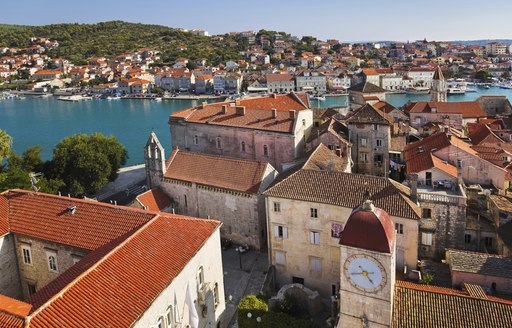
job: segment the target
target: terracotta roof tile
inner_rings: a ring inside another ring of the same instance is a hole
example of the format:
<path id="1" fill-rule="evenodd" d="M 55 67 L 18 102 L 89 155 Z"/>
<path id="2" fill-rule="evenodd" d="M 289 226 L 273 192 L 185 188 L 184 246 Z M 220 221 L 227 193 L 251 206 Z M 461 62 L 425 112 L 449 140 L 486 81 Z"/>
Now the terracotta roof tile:
<path id="1" fill-rule="evenodd" d="M 246 160 L 228 157 L 195 153 L 178 150 L 174 150 L 167 162 L 167 170 L 164 176 L 165 178 L 197 183 L 199 184 L 248 193 L 256 193 L 258 192 L 265 173 L 269 164 L 265 162 Z"/>
<path id="2" fill-rule="evenodd" d="M 3 312 L 20 317 L 24 317 L 24 316 L 28 315 L 32 307 L 33 306 L 29 304 L 0 294 L 0 311 Z"/>
<path id="3" fill-rule="evenodd" d="M 8 233 L 9 231 L 9 227 L 8 214 L 9 210 L 8 201 L 7 197 L 6 192 L 0 194 L 0 236 L 1 236 Z"/>
<path id="4" fill-rule="evenodd" d="M 392 322 L 392 328 L 414 328 L 461 327 L 484 328 L 509 327 L 512 320 L 512 305 L 509 301 L 491 297 L 484 299 L 477 297 L 473 297 L 467 292 L 432 286 L 415 284 L 396 280 Z"/>
<path id="5" fill-rule="evenodd" d="M 137 227 L 147 222 L 154 216 L 142 210 L 130 209 L 91 201 L 11 189 L 7 194 L 10 204 L 9 219 L 12 232 L 89 250 L 93 250 Z M 71 206 L 77 206 L 74 215 L 67 210 Z"/>
<path id="6" fill-rule="evenodd" d="M 321 143 L 320 143 L 311 154 L 305 163 L 302 167 L 303 169 L 318 170 L 331 170 L 344 172 L 347 166 L 347 158 L 343 158 L 337 155 L 331 150 Z"/>
<path id="7" fill-rule="evenodd" d="M 142 206 L 146 207 L 145 209 L 152 211 L 161 211 L 166 208 L 169 207 L 173 200 L 165 194 L 160 188 L 154 188 L 147 191 L 137 196 L 136 199 Z"/>
<path id="8" fill-rule="evenodd" d="M 497 255 L 458 250 L 452 249 L 447 250 L 449 259 L 450 269 L 454 271 L 466 272 L 478 274 L 512 278 L 512 258 L 509 258 Z"/>
<path id="9" fill-rule="evenodd" d="M 352 91 L 364 93 L 384 93 L 387 91 L 386 90 L 374 84 L 367 82 L 362 82 L 358 84 L 350 87 L 349 90 Z"/>
<path id="10" fill-rule="evenodd" d="M 220 225 L 219 221 L 196 219 L 173 215 L 162 215 L 153 219 L 105 255 L 86 272 L 78 276 L 46 304 L 31 314 L 30 327 L 59 327 L 65 325 L 72 327 L 84 326 L 91 327 L 130 327 L 151 304 L 164 288 L 168 286 Z M 105 288 L 108 286 L 122 286 L 122 288 Z"/>
<path id="11" fill-rule="evenodd" d="M 436 156 L 432 154 L 431 153 L 431 157 L 433 165 L 433 166 L 442 171 L 456 178 L 457 176 L 457 168 L 449 163 L 445 161 L 442 160 Z"/>
<path id="12" fill-rule="evenodd" d="M 471 143 L 474 145 L 478 145 L 482 143 L 501 143 L 504 141 L 503 140 L 493 133 L 491 129 L 486 125 L 481 125 L 481 126 L 474 130 L 469 134 L 469 138 L 471 139 Z"/>
<path id="13" fill-rule="evenodd" d="M 345 117 L 345 121 L 350 124 L 351 122 L 356 124 L 360 123 L 367 124 L 382 124 L 389 125 L 393 123 L 393 119 L 391 115 L 384 112 L 376 108 L 370 104 L 367 104 L 363 106 L 350 113 Z"/>
<path id="14" fill-rule="evenodd" d="M 3 328 L 20 328 L 24 327 L 24 319 L 10 314 L 0 311 L 0 326 Z"/>
<path id="15" fill-rule="evenodd" d="M 486 117 L 487 115 L 478 102 L 474 101 L 458 102 L 445 102 L 421 101 L 415 103 L 409 112 L 412 113 L 432 113 L 432 108 L 436 108 L 436 113 L 455 114 L 462 114 L 462 118 L 475 118 Z"/>
<path id="16" fill-rule="evenodd" d="M 301 110 L 309 108 L 309 101 L 302 95 L 292 94 L 283 95 L 276 95 L 265 97 L 252 98 L 241 100 L 238 104 L 235 102 L 230 102 L 207 104 L 175 112 L 170 115 L 170 120 L 177 119 L 182 119 L 188 122 L 214 125 L 229 126 L 288 133 L 293 133 L 293 129 L 295 121 L 295 117 L 291 115 L 290 111 L 295 110 Z M 244 114 L 237 112 L 236 106 L 245 106 Z M 276 117 L 273 119 L 271 109 L 276 109 Z M 223 112 L 223 106 L 226 106 L 226 112 Z"/>
<path id="17" fill-rule="evenodd" d="M 407 196 L 388 179 L 374 176 L 354 174 L 332 171 L 321 171 L 301 169 L 291 174 L 286 178 L 279 180 L 263 193 L 267 196 L 271 196 L 305 201 L 322 203 L 351 208 L 359 207 L 366 199 L 366 189 L 370 194 L 370 198 L 373 202 L 375 206 L 384 210 L 389 214 L 393 216 L 415 219 L 419 219 L 419 208 L 410 201 Z"/>
<path id="18" fill-rule="evenodd" d="M 404 151 L 406 163 L 406 168 L 407 174 L 420 172 L 424 170 L 432 168 L 434 164 L 431 155 L 431 150 L 440 149 L 450 146 L 450 142 L 446 134 L 446 133 L 441 132 L 407 145 Z"/>
<path id="19" fill-rule="evenodd" d="M 292 81 L 294 77 L 293 76 L 292 74 L 267 74 L 266 76 L 267 82 L 271 82 L 288 81 Z"/>

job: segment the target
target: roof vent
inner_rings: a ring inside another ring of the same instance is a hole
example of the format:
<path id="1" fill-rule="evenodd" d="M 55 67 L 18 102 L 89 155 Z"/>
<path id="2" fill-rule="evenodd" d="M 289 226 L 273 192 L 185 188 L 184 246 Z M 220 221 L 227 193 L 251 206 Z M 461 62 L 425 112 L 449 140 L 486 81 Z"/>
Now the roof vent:
<path id="1" fill-rule="evenodd" d="M 239 115 L 243 115 L 241 116 L 245 115 L 245 106 L 236 106 L 236 114 Z"/>
<path id="2" fill-rule="evenodd" d="M 76 210 L 76 206 L 71 206 L 67 207 L 67 209 L 68 213 L 73 215 L 74 213 L 75 215 Z"/>
<path id="3" fill-rule="evenodd" d="M 272 116 L 272 118 L 276 118 L 277 116 L 277 110 L 276 108 L 272 108 L 271 110 Z"/>
<path id="4" fill-rule="evenodd" d="M 222 113 L 225 114 L 227 113 L 227 105 L 223 105 L 222 108 Z"/>

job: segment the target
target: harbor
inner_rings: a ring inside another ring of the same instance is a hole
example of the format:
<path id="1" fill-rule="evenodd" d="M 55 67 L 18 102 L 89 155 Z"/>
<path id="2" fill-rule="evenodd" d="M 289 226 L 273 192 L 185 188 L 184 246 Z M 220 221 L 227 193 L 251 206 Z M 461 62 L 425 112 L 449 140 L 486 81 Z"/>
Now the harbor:
<path id="1" fill-rule="evenodd" d="M 127 166 L 143 164 L 143 147 L 151 131 L 155 131 L 166 149 L 167 155 L 171 152 L 169 133 L 168 118 L 171 113 L 188 107 L 197 105 L 204 101 L 210 102 L 222 100 L 226 98 L 214 99 L 187 100 L 176 97 L 172 100 L 160 101 L 142 101 L 138 99 L 124 99 L 116 101 L 109 101 L 117 98 L 105 99 L 90 99 L 86 101 L 62 101 L 55 97 L 49 96 L 45 97 L 40 95 L 19 95 L 0 100 L 0 129 L 7 131 L 14 139 L 13 147 L 16 152 L 20 154 L 28 147 L 38 144 L 43 147 L 42 155 L 44 160 L 50 159 L 55 145 L 64 138 L 72 134 L 100 132 L 106 135 L 114 135 L 125 145 L 129 155 Z M 463 94 L 449 95 L 448 101 L 462 101 L 473 100 L 482 95 L 506 95 L 512 102 L 512 90 L 495 87 L 488 88 L 478 88 L 473 92 Z M 430 101 L 430 94 L 403 94 L 391 93 L 386 95 L 386 100 L 394 106 L 399 107 L 410 101 Z M 343 95 L 339 96 L 333 96 L 326 94 L 325 100 L 311 99 L 310 103 L 312 108 L 342 107 L 347 105 L 348 97 Z"/>

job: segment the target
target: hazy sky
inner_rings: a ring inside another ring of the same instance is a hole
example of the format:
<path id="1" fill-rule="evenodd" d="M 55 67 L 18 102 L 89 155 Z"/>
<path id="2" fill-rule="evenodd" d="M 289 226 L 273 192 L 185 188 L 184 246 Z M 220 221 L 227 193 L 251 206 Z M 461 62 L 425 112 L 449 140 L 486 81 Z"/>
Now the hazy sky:
<path id="1" fill-rule="evenodd" d="M 512 38 L 512 0 L 432 0 L 428 1 L 402 0 L 366 0 L 362 1 L 332 0 L 261 0 L 257 1 L 231 0 L 194 0 L 190 1 L 160 0 L 126 0 L 122 1 L 102 0 L 77 1 L 73 0 L 2 0 L 0 7 L 0 23 L 27 25 L 41 25 L 70 22 L 91 23 L 112 20 L 156 24 L 174 27 L 205 29 L 214 34 L 236 31 L 266 29 L 284 31 L 298 36 L 311 35 L 324 39 L 333 38 L 345 41 L 370 40 L 413 40 L 426 38 L 430 40 L 450 40 L 497 39 Z"/>

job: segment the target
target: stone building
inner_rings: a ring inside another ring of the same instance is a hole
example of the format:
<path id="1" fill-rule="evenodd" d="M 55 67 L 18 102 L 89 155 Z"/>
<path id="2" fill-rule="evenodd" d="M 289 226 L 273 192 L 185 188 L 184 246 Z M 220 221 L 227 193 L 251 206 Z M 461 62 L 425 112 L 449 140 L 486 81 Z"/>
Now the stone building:
<path id="1" fill-rule="evenodd" d="M 365 105 L 369 102 L 374 103 L 380 101 L 385 101 L 386 90 L 383 89 L 376 85 L 369 82 L 361 82 L 361 83 L 354 85 L 349 88 L 349 95 L 350 107 L 353 109 L 358 108 Z"/>
<path id="2" fill-rule="evenodd" d="M 487 116 L 508 115 L 512 114 L 512 106 L 510 102 L 506 96 L 492 95 L 483 95 L 476 99 L 476 102 L 480 104 L 481 108 L 486 112 Z"/>
<path id="3" fill-rule="evenodd" d="M 482 286 L 488 293 L 495 294 L 512 294 L 512 258 L 493 254 L 473 252 L 451 249 L 447 249 L 445 258 L 450 268 L 452 286 L 462 288 L 466 283 Z"/>
<path id="4" fill-rule="evenodd" d="M 439 65 L 436 69 L 432 79 L 431 96 L 431 101 L 436 102 L 446 102 L 447 100 L 447 85 L 440 67 Z"/>
<path id="5" fill-rule="evenodd" d="M 285 93 L 294 92 L 296 88 L 294 76 L 291 74 L 268 74 L 264 77 L 266 77 L 268 92 L 273 93 Z"/>
<path id="6" fill-rule="evenodd" d="M 433 101 L 427 102 L 423 101 L 415 102 L 409 112 L 410 118 L 410 123 L 412 127 L 417 128 L 421 127 L 428 123 L 440 123 L 460 130 L 469 123 L 474 123 L 481 119 L 486 117 L 487 115 L 478 102 L 474 101 L 456 102 L 443 102 Z"/>
<path id="7" fill-rule="evenodd" d="M 463 290 L 424 285 L 398 280 L 394 270 L 396 255 L 396 233 L 388 213 L 372 204 L 371 201 L 366 201 L 351 213 L 340 239 L 340 259 L 341 267 L 339 299 L 333 298 L 333 303 L 339 303 L 339 316 L 336 328 L 355 327 L 383 327 L 401 328 L 424 327 L 468 327 L 472 326 L 485 328 L 506 327 L 512 317 L 512 306 L 511 301 L 488 295 L 480 285 L 465 282 Z M 486 268 L 485 262 L 480 260 L 474 267 Z M 506 271 L 510 271 L 510 261 L 506 261 Z M 496 272 L 497 265 L 491 265 L 490 270 Z M 466 261 L 458 261 L 463 266 L 468 266 Z"/>
<path id="8" fill-rule="evenodd" d="M 238 244 L 247 245 L 258 250 L 266 247 L 265 241 L 267 236 L 263 192 L 272 182 L 278 173 L 270 164 L 263 162 L 188 152 L 175 149 L 169 157 L 162 171 L 163 175 L 159 182 L 159 187 L 165 195 L 173 199 L 172 210 L 180 214 L 218 220 L 222 222 L 221 233 L 223 238 L 229 239 Z"/>
<path id="9" fill-rule="evenodd" d="M 269 238 L 269 263 L 275 266 L 277 283 L 281 286 L 293 282 L 299 282 L 309 288 L 317 290 L 323 298 L 336 295 L 339 288 L 340 270 L 340 249 L 338 243 L 351 212 L 366 199 L 371 199 L 375 204 L 388 212 L 398 232 L 396 238 L 397 248 L 396 267 L 402 271 L 406 265 L 410 270 L 416 268 L 418 257 L 418 226 L 420 215 L 419 208 L 409 198 L 409 189 L 389 179 L 364 175 L 351 174 L 310 166 L 304 166 L 273 185 L 265 192 Z"/>
<path id="10" fill-rule="evenodd" d="M 352 159 L 354 163 L 353 172 L 380 176 L 386 176 L 390 162 L 389 153 L 391 142 L 391 131 L 393 123 L 393 119 L 390 115 L 378 110 L 369 104 L 367 104 L 346 116 L 345 122 L 348 127 L 348 137 L 352 145 L 351 150 Z"/>
<path id="11" fill-rule="evenodd" d="M 0 327 L 81 327 L 173 327 L 177 324 L 217 328 L 225 309 L 223 275 L 220 248 L 219 222 L 141 210 L 84 200 L 19 190 L 11 190 L 0 194 L 0 238 L 2 263 L 0 273 Z"/>
<path id="12" fill-rule="evenodd" d="M 309 101 L 306 95 L 292 93 L 284 95 L 273 95 L 265 97 L 251 98 L 222 103 L 204 104 L 172 113 L 169 119 L 172 145 L 181 149 L 198 153 L 212 154 L 268 162 L 277 170 L 281 170 L 282 164 L 292 162 L 305 157 L 305 142 L 312 126 L 313 117 L 312 112 L 309 108 Z"/>

